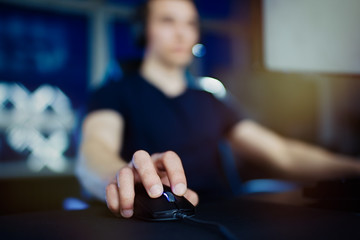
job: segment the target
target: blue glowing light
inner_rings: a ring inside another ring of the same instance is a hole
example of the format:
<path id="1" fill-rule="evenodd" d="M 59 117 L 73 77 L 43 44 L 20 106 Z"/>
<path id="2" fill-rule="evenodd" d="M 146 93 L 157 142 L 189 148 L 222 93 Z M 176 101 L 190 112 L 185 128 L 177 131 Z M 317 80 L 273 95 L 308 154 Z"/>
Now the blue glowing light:
<path id="1" fill-rule="evenodd" d="M 202 44 L 197 44 L 193 46 L 192 51 L 193 55 L 196 57 L 200 58 L 204 56 L 205 56 L 206 52 L 206 49 L 204 45 Z"/>
<path id="2" fill-rule="evenodd" d="M 83 210 L 88 208 L 90 206 L 85 202 L 76 198 L 71 197 L 67 197 L 63 202 L 63 209 L 68 211 L 79 210 Z"/>

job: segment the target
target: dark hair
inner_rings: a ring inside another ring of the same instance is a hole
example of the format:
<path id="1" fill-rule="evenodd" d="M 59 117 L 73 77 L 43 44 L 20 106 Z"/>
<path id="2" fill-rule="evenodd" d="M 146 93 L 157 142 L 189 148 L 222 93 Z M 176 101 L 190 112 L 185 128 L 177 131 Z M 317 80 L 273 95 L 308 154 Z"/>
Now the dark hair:
<path id="1" fill-rule="evenodd" d="M 133 19 L 133 30 L 135 41 L 137 46 L 141 48 L 145 48 L 147 43 L 146 33 L 148 14 L 149 16 L 149 4 L 151 0 L 145 0 L 144 2 L 139 5 L 135 11 L 135 13 Z M 193 2 L 196 8 L 195 0 L 187 0 Z"/>

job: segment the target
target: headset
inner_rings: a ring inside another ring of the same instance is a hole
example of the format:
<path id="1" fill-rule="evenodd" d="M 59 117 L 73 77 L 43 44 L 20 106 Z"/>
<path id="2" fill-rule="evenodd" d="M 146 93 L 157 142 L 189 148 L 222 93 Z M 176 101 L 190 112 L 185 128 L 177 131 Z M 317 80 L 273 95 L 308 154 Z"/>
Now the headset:
<path id="1" fill-rule="evenodd" d="M 146 26 L 148 11 L 148 0 L 146 0 L 141 3 L 135 10 L 132 19 L 133 24 L 132 29 L 132 34 L 133 34 L 136 45 L 142 49 L 146 47 L 147 42 L 146 37 Z"/>

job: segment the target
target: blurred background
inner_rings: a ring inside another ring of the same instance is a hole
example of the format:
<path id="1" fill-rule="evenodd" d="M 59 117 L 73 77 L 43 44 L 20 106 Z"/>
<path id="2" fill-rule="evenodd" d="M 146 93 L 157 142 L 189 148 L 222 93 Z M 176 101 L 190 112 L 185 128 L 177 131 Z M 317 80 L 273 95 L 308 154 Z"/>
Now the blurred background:
<path id="1" fill-rule="evenodd" d="M 135 62 L 141 60 L 142 50 L 135 45 L 132 15 L 140 0 L 0 0 L 0 187 L 2 194 L 0 202 L 0 214 L 34 210 L 61 209 L 67 201 L 80 196 L 81 191 L 74 176 L 74 164 L 81 135 L 80 126 L 86 110 L 86 101 L 88 91 L 101 85 L 106 76 L 120 76 Z M 360 155 L 360 104 L 360 48 L 360 2 L 351 0 L 307 0 L 299 1 L 277 0 L 227 0 L 217 1 L 195 0 L 202 20 L 202 42 L 194 48 L 195 58 L 190 70 L 195 74 L 219 79 L 237 100 L 247 116 L 283 135 L 323 146 L 333 151 L 355 156 Z"/>

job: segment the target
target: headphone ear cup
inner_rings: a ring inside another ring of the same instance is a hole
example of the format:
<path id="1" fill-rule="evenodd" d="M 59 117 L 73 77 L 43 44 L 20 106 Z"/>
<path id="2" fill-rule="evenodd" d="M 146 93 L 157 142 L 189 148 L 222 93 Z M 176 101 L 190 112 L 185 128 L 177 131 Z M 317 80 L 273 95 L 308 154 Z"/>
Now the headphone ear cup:
<path id="1" fill-rule="evenodd" d="M 137 46 L 141 48 L 145 48 L 146 46 L 146 39 L 145 28 L 143 23 L 137 23 L 135 27 L 135 41 Z"/>
<path id="2" fill-rule="evenodd" d="M 145 48 L 146 46 L 146 7 L 148 7 L 144 4 L 142 5 L 140 5 L 136 10 L 133 21 L 133 25 L 132 30 L 135 42 L 137 46 L 141 48 Z"/>

